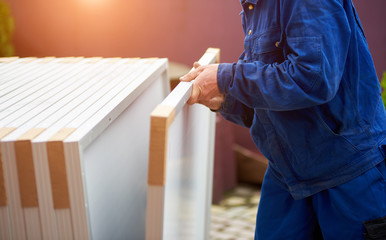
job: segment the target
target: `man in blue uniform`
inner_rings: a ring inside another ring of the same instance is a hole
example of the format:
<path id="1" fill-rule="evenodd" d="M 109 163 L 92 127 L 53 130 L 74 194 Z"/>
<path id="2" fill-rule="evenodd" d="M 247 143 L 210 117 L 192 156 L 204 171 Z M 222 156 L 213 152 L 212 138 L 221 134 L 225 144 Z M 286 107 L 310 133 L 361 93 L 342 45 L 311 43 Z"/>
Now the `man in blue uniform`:
<path id="1" fill-rule="evenodd" d="M 263 182 L 261 199 L 257 215 L 255 239 L 314 239 L 315 229 L 319 229 L 324 239 L 386 239 L 386 115 L 380 94 L 381 90 L 363 30 L 351 0 L 243 0 L 241 16 L 245 35 L 244 50 L 238 62 L 204 66 L 195 65 L 196 69 L 182 78 L 182 82 L 194 80 L 192 95 L 188 103 L 200 103 L 220 112 L 226 119 L 249 128 L 254 142 L 269 160 L 269 165 Z"/>

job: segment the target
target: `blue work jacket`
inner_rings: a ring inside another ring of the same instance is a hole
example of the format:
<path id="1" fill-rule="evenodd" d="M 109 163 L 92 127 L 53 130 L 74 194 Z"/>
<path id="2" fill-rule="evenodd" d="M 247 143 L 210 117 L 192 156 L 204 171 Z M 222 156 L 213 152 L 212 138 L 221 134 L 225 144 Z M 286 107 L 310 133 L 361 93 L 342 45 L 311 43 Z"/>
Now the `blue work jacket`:
<path id="1" fill-rule="evenodd" d="M 269 160 L 267 174 L 272 174 L 278 183 L 290 192 L 295 199 L 300 199 L 351 180 L 378 164 L 385 158 L 384 144 L 386 144 L 386 116 L 381 97 L 381 90 L 363 30 L 351 0 L 243 0 L 242 5 L 242 24 L 245 34 L 244 51 L 238 62 L 220 64 L 217 76 L 220 92 L 226 95 L 220 111 L 226 119 L 250 128 L 252 138 L 260 150 Z"/>

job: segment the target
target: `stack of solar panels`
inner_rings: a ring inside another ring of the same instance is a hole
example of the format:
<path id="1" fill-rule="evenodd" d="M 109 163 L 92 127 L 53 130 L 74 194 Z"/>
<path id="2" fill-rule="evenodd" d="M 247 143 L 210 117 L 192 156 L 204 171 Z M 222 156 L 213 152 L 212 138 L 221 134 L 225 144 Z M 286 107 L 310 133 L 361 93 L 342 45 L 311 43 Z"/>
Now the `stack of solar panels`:
<path id="1" fill-rule="evenodd" d="M 100 58 L 2 58 L 0 62 L 0 138 L 1 142 L 0 181 L 0 239 L 129 239 L 145 239 L 146 196 L 150 113 L 166 96 L 169 91 L 166 59 Z"/>

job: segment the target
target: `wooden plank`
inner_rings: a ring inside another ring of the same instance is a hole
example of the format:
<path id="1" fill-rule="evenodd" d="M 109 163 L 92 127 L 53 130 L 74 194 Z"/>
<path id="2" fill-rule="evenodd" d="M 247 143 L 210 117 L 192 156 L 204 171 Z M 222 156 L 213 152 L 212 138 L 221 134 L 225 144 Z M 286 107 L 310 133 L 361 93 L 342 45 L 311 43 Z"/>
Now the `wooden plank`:
<path id="1" fill-rule="evenodd" d="M 149 158 L 151 162 L 148 169 L 148 181 L 149 185 L 158 186 L 164 186 L 166 177 L 166 162 L 165 160 L 167 156 L 167 146 L 168 129 L 170 125 L 174 119 L 175 111 L 172 106 L 158 105 L 156 109 L 151 113 L 151 124 L 150 141 L 150 145 Z"/>
<path id="2" fill-rule="evenodd" d="M 5 186 L 4 172 L 3 165 L 1 150 L 1 144 L 0 146 L 0 206 L 6 206 L 7 204 L 7 196 Z M 0 128 L 0 140 L 11 132 L 15 130 L 15 128 Z"/>
<path id="3" fill-rule="evenodd" d="M 51 137 L 47 143 L 47 153 L 49 165 L 52 190 L 52 194 L 54 203 L 54 208 L 59 209 L 66 208 L 70 208 L 70 205 L 68 189 L 66 169 L 64 152 L 63 143 L 64 139 L 77 129 L 74 128 L 62 128 L 58 133 Z"/>
<path id="4" fill-rule="evenodd" d="M 33 128 L 21 136 L 14 144 L 16 158 L 19 183 L 19 187 L 22 207 L 37 207 L 38 205 L 37 188 L 35 179 L 35 175 L 32 152 L 31 140 L 46 129 L 40 128 Z"/>

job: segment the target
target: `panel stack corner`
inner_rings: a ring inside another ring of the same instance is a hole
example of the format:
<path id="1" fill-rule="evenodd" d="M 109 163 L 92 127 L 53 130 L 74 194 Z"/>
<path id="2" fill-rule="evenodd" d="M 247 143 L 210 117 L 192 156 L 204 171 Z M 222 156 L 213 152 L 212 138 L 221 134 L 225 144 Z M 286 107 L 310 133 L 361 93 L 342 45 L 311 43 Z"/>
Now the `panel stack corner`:
<path id="1" fill-rule="evenodd" d="M 166 59 L 114 58 L 86 58 L 80 57 L 58 58 L 0 58 L 0 239 L 145 239 L 146 190 L 147 186 L 147 166 L 149 138 L 150 114 L 154 107 L 165 98 L 169 91 L 169 84 Z"/>

